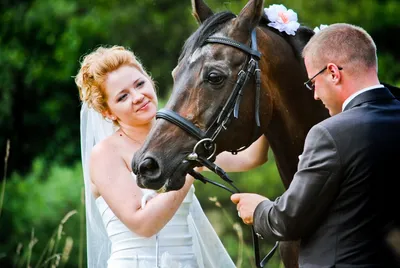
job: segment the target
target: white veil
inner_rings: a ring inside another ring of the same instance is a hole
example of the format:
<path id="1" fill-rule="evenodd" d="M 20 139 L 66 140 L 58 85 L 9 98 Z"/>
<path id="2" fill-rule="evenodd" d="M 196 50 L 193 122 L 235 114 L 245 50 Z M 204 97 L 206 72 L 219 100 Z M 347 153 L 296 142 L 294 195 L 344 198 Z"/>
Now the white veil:
<path id="1" fill-rule="evenodd" d="M 194 251 L 198 259 L 199 267 L 202 268 L 234 268 L 236 267 L 226 250 L 211 224 L 205 214 L 196 196 L 195 195 L 190 209 L 189 220 L 189 226 L 193 239 Z"/>
<path id="2" fill-rule="evenodd" d="M 85 188 L 86 227 L 87 249 L 87 258 L 88 268 L 106 268 L 110 253 L 111 243 L 108 237 L 99 211 L 96 205 L 94 197 L 91 190 L 91 183 L 89 171 L 89 161 L 91 152 L 94 145 L 112 134 L 115 130 L 113 123 L 106 121 L 103 116 L 91 108 L 90 109 L 86 103 L 83 103 L 80 116 L 81 123 L 81 150 L 83 171 Z"/>
<path id="3" fill-rule="evenodd" d="M 91 182 L 89 174 L 89 160 L 92 149 L 96 144 L 116 131 L 116 127 L 111 122 L 107 122 L 101 114 L 90 108 L 84 103 L 81 109 L 81 147 L 83 171 L 84 175 L 85 189 L 86 220 L 87 240 L 87 258 L 88 268 L 107 268 L 107 261 L 110 257 L 111 243 L 107 235 L 102 219 L 91 190 Z M 189 213 L 189 228 L 193 238 L 193 245 L 194 251 L 198 259 L 199 268 L 235 268 L 234 264 L 201 207 L 198 200 L 195 195 Z"/>

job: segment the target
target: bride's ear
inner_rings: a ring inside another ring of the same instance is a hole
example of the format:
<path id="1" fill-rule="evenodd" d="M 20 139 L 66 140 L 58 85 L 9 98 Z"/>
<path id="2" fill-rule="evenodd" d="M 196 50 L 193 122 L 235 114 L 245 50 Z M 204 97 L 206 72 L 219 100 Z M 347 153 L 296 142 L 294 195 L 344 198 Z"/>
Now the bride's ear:
<path id="1" fill-rule="evenodd" d="M 114 116 L 109 110 L 105 110 L 107 111 L 102 112 L 103 117 L 112 121 L 116 120 L 117 119 L 116 116 Z"/>

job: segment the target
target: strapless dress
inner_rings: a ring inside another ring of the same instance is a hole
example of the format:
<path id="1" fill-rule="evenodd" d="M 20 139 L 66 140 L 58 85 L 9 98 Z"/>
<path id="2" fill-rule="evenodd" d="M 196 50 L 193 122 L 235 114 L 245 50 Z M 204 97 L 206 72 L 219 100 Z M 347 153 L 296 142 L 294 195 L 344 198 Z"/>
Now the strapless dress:
<path id="1" fill-rule="evenodd" d="M 172 218 L 159 233 L 150 238 L 142 237 L 134 233 L 125 226 L 115 215 L 102 197 L 96 198 L 96 203 L 101 215 L 108 236 L 111 242 L 111 253 L 108 262 L 108 268 L 198 268 L 197 260 L 193 248 L 193 241 L 188 222 L 189 209 L 194 197 L 194 187 L 192 186 L 180 207 Z M 151 190 L 142 189 L 144 198 L 156 194 Z"/>

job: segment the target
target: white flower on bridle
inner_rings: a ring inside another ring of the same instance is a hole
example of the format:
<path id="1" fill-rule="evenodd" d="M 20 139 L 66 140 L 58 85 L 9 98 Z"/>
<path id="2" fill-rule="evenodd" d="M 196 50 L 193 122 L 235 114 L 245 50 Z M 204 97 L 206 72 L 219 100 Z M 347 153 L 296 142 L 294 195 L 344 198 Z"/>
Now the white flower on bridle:
<path id="1" fill-rule="evenodd" d="M 321 24 L 320 26 L 316 27 L 313 29 L 315 33 L 317 33 L 322 30 L 326 28 L 327 27 L 329 26 L 325 24 Z"/>
<path id="2" fill-rule="evenodd" d="M 289 35 L 295 35 L 296 32 L 300 25 L 298 22 L 298 18 L 296 13 L 291 9 L 288 10 L 284 5 L 280 4 L 274 4 L 264 9 L 264 11 L 268 18 L 270 22 L 268 26 L 278 29 L 281 32 L 285 32 Z"/>

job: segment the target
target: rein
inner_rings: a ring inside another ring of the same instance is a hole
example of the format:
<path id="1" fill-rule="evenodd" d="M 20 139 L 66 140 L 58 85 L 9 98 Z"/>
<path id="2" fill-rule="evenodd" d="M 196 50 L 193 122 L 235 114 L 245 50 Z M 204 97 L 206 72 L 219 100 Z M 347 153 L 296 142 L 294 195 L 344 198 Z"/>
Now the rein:
<path id="1" fill-rule="evenodd" d="M 191 170 L 188 173 L 196 179 L 204 183 L 204 184 L 209 183 L 226 190 L 233 194 L 240 193 L 240 190 L 233 184 L 233 180 L 231 180 L 224 170 L 219 167 L 214 163 L 203 157 L 196 156 L 198 157 L 197 161 L 212 171 L 231 186 L 233 190 L 220 183 L 211 180 L 205 177 L 197 171 Z M 261 261 L 260 254 L 259 243 L 258 238 L 258 234 L 254 231 L 254 227 L 251 225 L 252 233 L 252 237 L 254 253 L 256 266 L 259 268 L 263 268 L 273 256 L 276 251 L 280 242 L 276 241 L 274 246 Z M 188 157 L 195 157 L 193 153 Z"/>
<path id="2" fill-rule="evenodd" d="M 252 76 L 254 76 L 256 85 L 255 98 L 255 125 L 254 134 L 255 136 L 260 125 L 259 110 L 259 105 L 261 82 L 261 73 L 258 62 L 261 57 L 261 53 L 257 50 L 256 32 L 255 28 L 251 34 L 251 47 L 228 38 L 218 37 L 208 37 L 203 44 L 212 43 L 227 45 L 238 49 L 248 54 L 250 58 L 246 65 L 239 71 L 237 80 L 230 95 L 222 109 L 216 118 L 210 126 L 205 132 L 188 120 L 172 110 L 164 109 L 159 110 L 156 115 L 156 119 L 164 119 L 184 130 L 199 141 L 194 147 L 192 153 L 188 155 L 185 161 L 194 161 L 207 168 L 212 171 L 231 186 L 231 189 L 224 185 L 208 179 L 198 172 L 191 170 L 188 173 L 196 179 L 205 183 L 209 183 L 226 190 L 233 194 L 240 193 L 240 191 L 222 168 L 218 167 L 213 161 L 215 160 L 216 145 L 215 141 L 222 129 L 226 130 L 231 120 L 232 113 L 236 119 L 239 115 L 239 109 L 245 86 Z M 276 242 L 271 251 L 261 260 L 260 257 L 258 236 L 255 232 L 252 225 L 253 244 L 256 266 L 260 268 L 264 267 L 274 254 L 280 242 Z M 247 148 L 249 144 L 236 150 L 230 151 L 234 154 Z M 200 148 L 205 150 L 208 156 L 205 156 L 196 151 Z"/>

